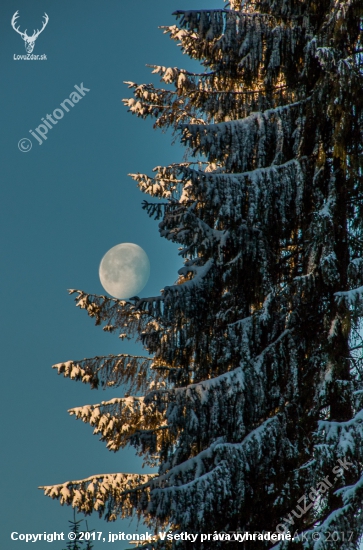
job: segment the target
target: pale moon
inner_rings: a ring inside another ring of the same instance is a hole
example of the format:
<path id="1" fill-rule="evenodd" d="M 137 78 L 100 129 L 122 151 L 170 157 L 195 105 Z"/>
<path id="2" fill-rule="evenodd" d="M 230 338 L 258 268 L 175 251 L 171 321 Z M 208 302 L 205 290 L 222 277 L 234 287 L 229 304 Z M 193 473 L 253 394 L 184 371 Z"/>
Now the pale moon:
<path id="1" fill-rule="evenodd" d="M 111 248 L 104 256 L 101 261 L 99 269 L 99 275 L 102 286 L 112 296 L 119 299 L 126 299 L 137 295 L 145 286 L 149 278 L 150 272 L 150 263 L 147 255 L 141 247 L 132 243 L 122 243 Z"/>

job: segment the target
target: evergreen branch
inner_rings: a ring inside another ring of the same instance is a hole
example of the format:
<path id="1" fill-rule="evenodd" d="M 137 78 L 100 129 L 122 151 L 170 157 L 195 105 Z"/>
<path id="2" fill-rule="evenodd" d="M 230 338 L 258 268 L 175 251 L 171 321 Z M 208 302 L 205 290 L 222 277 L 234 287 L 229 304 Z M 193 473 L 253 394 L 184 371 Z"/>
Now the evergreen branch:
<path id="1" fill-rule="evenodd" d="M 290 88 L 286 85 L 283 86 L 277 86 L 270 88 L 262 88 L 255 90 L 216 90 L 204 88 L 197 88 L 189 90 L 183 90 L 183 95 L 186 97 L 192 97 L 205 94 L 212 95 L 248 95 L 265 94 L 282 91 Z M 159 88 L 155 88 L 151 83 L 146 86 L 147 88 L 158 94 L 164 93 L 170 95 L 180 97 L 180 92 L 177 90 L 167 90 Z M 149 107 L 160 108 L 166 108 L 171 106 L 160 104 L 156 104 L 148 103 Z M 185 74 L 196 76 L 202 76 L 185 71 Z M 132 87 L 137 87 L 140 85 L 133 83 Z M 295 94 L 296 90 L 294 90 Z"/>
<path id="2" fill-rule="evenodd" d="M 358 349 L 362 349 L 363 348 L 363 344 L 361 345 L 355 346 L 350 348 L 349 351 L 353 351 Z"/>
<path id="3" fill-rule="evenodd" d="M 132 336 L 136 333 L 144 333 L 155 328 L 155 320 L 151 314 L 140 307 L 144 302 L 137 297 L 131 298 L 128 300 L 121 300 L 100 295 L 87 294 L 80 290 L 71 289 L 68 294 L 79 293 L 75 299 L 77 307 L 87 310 L 88 315 L 96 319 L 95 325 L 100 325 L 105 322 L 108 323 L 102 329 L 108 332 L 114 332 L 117 328 L 124 331 L 118 336 L 122 339 L 128 338 Z M 161 321 L 159 321 L 160 328 L 162 328 Z M 162 296 L 158 299 L 162 302 Z"/>
<path id="4" fill-rule="evenodd" d="M 205 77 L 213 76 L 220 73 L 220 71 L 211 71 L 207 73 L 199 73 L 191 72 L 185 69 L 181 69 L 181 72 L 186 75 L 190 76 Z M 157 65 L 147 64 L 146 63 L 146 67 L 153 68 L 155 68 L 154 69 L 158 67 Z M 166 27 L 158 27 L 161 28 L 168 28 Z M 127 83 L 129 82 L 124 82 Z"/>
<path id="5" fill-rule="evenodd" d="M 107 356 L 97 356 L 77 361 L 69 361 L 53 365 L 53 368 L 58 370 L 58 374 L 62 374 L 66 377 L 77 381 L 81 381 L 90 385 L 92 389 L 97 389 L 101 383 L 104 389 L 108 387 L 117 387 L 125 383 L 128 392 L 146 389 L 151 379 L 155 379 L 160 378 L 150 371 L 153 359 L 148 357 L 123 354 L 113 355 L 111 354 Z"/>
<path id="6" fill-rule="evenodd" d="M 177 16 L 182 16 L 186 14 L 193 13 L 197 14 L 202 13 L 208 14 L 212 13 L 233 14 L 240 16 L 247 17 L 245 16 L 256 17 L 267 18 L 271 19 L 275 21 L 278 19 L 290 21 L 291 20 L 300 20 L 304 18 L 304 14 L 298 15 L 291 15 L 285 16 L 280 13 L 279 15 L 274 15 L 266 13 L 262 13 L 258 11 L 245 12 L 241 10 L 237 10 L 222 8 L 211 8 L 209 9 L 185 10 L 177 10 L 171 14 Z M 314 14 L 309 14 L 310 18 L 318 17 L 318 15 Z M 161 28 L 166 28 L 164 27 L 158 27 Z"/>
<path id="7" fill-rule="evenodd" d="M 147 497 L 149 490 L 150 483 L 157 474 L 131 474 L 119 473 L 117 474 L 106 474 L 94 475 L 84 479 L 69 481 L 59 485 L 45 486 L 40 486 L 39 489 L 43 490 L 46 496 L 59 500 L 61 505 L 68 504 L 87 515 L 94 511 L 98 511 L 100 518 L 105 513 L 106 505 L 109 505 L 107 513 L 105 515 L 108 521 L 115 521 L 119 512 L 124 517 L 131 516 L 136 505 L 133 495 L 143 494 Z"/>
<path id="8" fill-rule="evenodd" d="M 140 436 L 145 429 L 148 434 L 157 434 L 159 426 L 165 423 L 164 415 L 156 410 L 154 403 L 150 402 L 146 403 L 144 397 L 129 396 L 122 398 L 115 398 L 109 401 L 103 401 L 99 404 L 91 405 L 69 409 L 69 414 L 73 415 L 94 427 L 94 434 L 101 434 L 101 441 L 106 441 L 108 449 L 115 452 L 129 444 L 130 440 L 135 439 L 139 440 Z M 157 436 L 155 439 L 148 437 L 148 446 L 153 454 L 160 445 Z"/>

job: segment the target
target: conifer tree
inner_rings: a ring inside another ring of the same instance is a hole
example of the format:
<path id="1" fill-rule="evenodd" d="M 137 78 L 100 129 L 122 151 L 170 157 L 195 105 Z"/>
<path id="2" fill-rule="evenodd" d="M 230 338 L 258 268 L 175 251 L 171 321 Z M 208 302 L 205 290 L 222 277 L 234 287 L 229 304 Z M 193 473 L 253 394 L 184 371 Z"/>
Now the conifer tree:
<path id="1" fill-rule="evenodd" d="M 295 541 L 277 541 L 275 548 L 357 549 L 363 530 L 363 370 L 360 324 L 363 313 L 363 144 L 362 0 L 234 0 L 219 9 L 176 11 L 177 25 L 163 28 L 165 33 L 180 44 L 183 52 L 203 65 L 200 74 L 174 67 L 152 66 L 165 87 L 128 82 L 134 97 L 123 101 L 134 115 L 154 118 L 156 128 L 172 128 L 186 147 L 190 160 L 154 169 L 154 175 L 130 174 L 143 192 L 158 200 L 142 203 L 147 213 L 159 220 L 160 236 L 179 244 L 184 263 L 175 286 L 166 286 L 159 296 L 123 301 L 74 290 L 77 305 L 108 332 L 120 332 L 121 339 L 136 337 L 146 349 L 145 357 L 112 356 L 55 364 L 59 374 L 91 385 L 125 387 L 126 396 L 70 410 L 70 414 L 90 424 L 113 451 L 132 444 L 148 465 L 158 468 L 155 474 L 107 474 L 44 488 L 46 494 L 87 514 L 95 510 L 109 521 L 135 514 L 156 532 L 168 527 L 175 533 L 207 533 L 237 531 L 295 532 Z M 190 542 L 157 540 L 146 548 L 187 548 Z M 226 542 L 211 540 L 197 543 L 199 549 L 222 548 Z M 271 548 L 271 541 L 260 540 L 253 543 L 255 549 Z M 243 547 L 231 538 L 230 549 Z M 327 540 L 326 532 L 341 534 Z"/>
<path id="2" fill-rule="evenodd" d="M 69 520 L 69 533 L 74 533 L 74 540 L 69 540 L 66 546 L 66 550 L 91 550 L 94 546 L 92 543 L 93 538 L 91 534 L 94 530 L 89 531 L 87 521 L 86 522 L 86 531 L 82 531 L 81 527 L 80 527 L 84 520 L 76 520 L 76 512 L 74 508 L 73 520 Z"/>

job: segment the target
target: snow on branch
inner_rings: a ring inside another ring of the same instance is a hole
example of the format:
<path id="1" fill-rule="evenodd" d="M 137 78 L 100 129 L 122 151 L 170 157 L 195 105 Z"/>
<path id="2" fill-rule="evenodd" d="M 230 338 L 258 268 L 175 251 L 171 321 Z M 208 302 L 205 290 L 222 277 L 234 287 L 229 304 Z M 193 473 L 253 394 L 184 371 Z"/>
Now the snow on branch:
<path id="1" fill-rule="evenodd" d="M 231 443 L 225 442 L 223 438 L 219 438 L 206 449 L 182 463 L 171 467 L 166 473 L 157 477 L 151 485 L 152 487 L 161 485 L 166 481 L 168 482 L 166 491 L 183 490 L 183 487 L 176 481 L 181 481 L 184 473 L 189 478 L 188 485 L 195 483 L 202 476 L 207 479 L 212 473 L 214 468 L 219 462 L 224 461 L 229 452 L 241 454 L 240 461 L 246 471 L 255 467 L 260 461 L 262 455 L 269 445 L 271 440 L 281 432 L 281 419 L 275 416 L 261 423 L 258 427 L 254 429 L 239 443 Z M 266 453 L 266 460 L 270 453 Z M 207 471 L 212 466 L 212 471 Z"/>
<path id="2" fill-rule="evenodd" d="M 150 177 L 144 174 L 136 173 L 138 174 L 129 174 L 129 176 L 136 181 L 140 190 L 154 197 L 170 199 L 176 194 L 181 183 L 181 179 L 177 178 L 177 174 L 180 169 L 173 166 L 169 167 L 157 167 L 152 171 L 157 172 L 155 177 Z"/>
<path id="3" fill-rule="evenodd" d="M 114 332 L 117 328 L 122 331 L 118 338 L 122 339 L 129 338 L 146 330 L 150 324 L 155 322 L 146 311 L 141 310 L 139 306 L 140 302 L 138 298 L 134 300 L 134 303 L 124 300 L 88 294 L 80 290 L 71 289 L 69 294 L 78 293 L 75 299 L 77 307 L 86 310 L 89 316 L 96 319 L 96 325 L 100 325 L 103 323 L 107 323 L 102 329 L 108 332 Z"/>
<path id="4" fill-rule="evenodd" d="M 271 408 L 280 408 L 281 397 L 292 400 L 296 390 L 295 374 L 281 386 L 275 382 L 280 376 L 283 380 L 289 371 L 292 340 L 291 333 L 286 331 L 261 353 L 253 358 L 253 348 L 249 350 L 247 340 L 252 334 L 247 331 L 242 339 L 242 359 L 239 366 L 223 374 L 172 389 L 158 389 L 150 391 L 146 397 L 146 403 L 156 403 L 162 412 L 167 404 L 166 420 L 170 430 L 174 433 L 188 434 L 188 446 L 195 440 L 205 444 L 219 436 L 227 436 L 239 441 L 264 418 L 270 417 Z M 263 389 L 265 379 L 270 380 L 270 394 Z M 224 429 L 223 418 L 231 418 L 228 431 Z M 276 352 L 283 359 L 271 365 Z M 229 337 L 232 341 L 231 348 L 236 335 L 230 332 Z M 228 351 L 224 350 L 226 357 L 228 357 Z"/>
<path id="5" fill-rule="evenodd" d="M 357 451 L 357 444 L 360 448 L 359 452 L 363 453 L 363 410 L 360 410 L 353 418 L 347 421 L 343 421 L 339 422 L 335 421 L 319 421 L 317 435 L 321 438 L 322 444 L 326 444 L 334 448 L 334 456 L 343 457 L 348 456 L 346 457 L 354 456 Z"/>
<path id="6" fill-rule="evenodd" d="M 162 414 L 156 411 L 152 403 L 145 404 L 143 397 L 131 397 L 115 398 L 109 401 L 103 401 L 99 404 L 82 406 L 70 409 L 68 412 L 84 422 L 89 424 L 94 427 L 94 434 L 101 434 L 101 441 L 106 441 L 108 449 L 115 452 L 130 443 L 129 439 L 138 432 L 149 432 L 149 443 L 153 452 L 159 447 L 160 443 L 157 437 L 152 437 L 165 424 Z"/>
<path id="7" fill-rule="evenodd" d="M 92 389 L 96 389 L 100 386 L 104 388 L 111 387 L 117 387 L 121 385 L 126 385 L 128 394 L 134 391 L 146 390 L 151 380 L 158 380 L 159 376 L 157 371 L 152 370 L 151 365 L 153 359 L 148 357 L 125 354 L 111 355 L 105 356 L 98 356 L 77 361 L 69 361 L 56 364 L 51 367 L 58 370 L 58 374 L 62 374 L 67 378 L 85 383 L 90 385 Z"/>
<path id="8" fill-rule="evenodd" d="M 276 75 L 276 71 L 283 66 L 288 66 L 295 51 L 304 40 L 304 20 L 288 22 L 283 18 L 264 13 L 226 10 L 189 10 L 176 12 L 177 17 L 181 19 L 179 26 L 162 27 L 167 34 L 174 40 L 180 41 L 183 52 L 195 59 L 204 59 L 203 64 L 214 70 L 222 71 L 226 75 L 238 71 L 240 76 L 244 76 L 246 80 L 260 76 L 262 71 L 266 71 L 266 81 L 272 81 Z"/>
<path id="9" fill-rule="evenodd" d="M 150 481 L 156 476 L 152 474 L 145 475 L 137 474 L 116 473 L 118 474 L 104 474 L 91 476 L 83 480 L 69 481 L 58 485 L 44 486 L 38 487 L 44 491 L 45 495 L 58 500 L 62 505 L 67 504 L 87 515 L 91 513 L 96 510 L 101 518 L 104 514 L 106 521 L 115 521 L 119 515 L 123 518 L 132 516 L 134 513 L 138 513 L 138 500 L 143 498 L 148 500 Z"/>
<path id="10" fill-rule="evenodd" d="M 244 119 L 216 124 L 202 125 L 187 124 L 182 126 L 183 134 L 183 142 L 192 148 L 195 155 L 199 153 L 205 154 L 209 162 L 221 161 L 227 171 L 236 172 L 242 172 L 259 168 L 263 168 L 269 165 L 280 165 L 294 157 L 298 150 L 303 111 L 305 100 L 288 106 L 268 110 L 262 113 L 253 113 Z"/>
<path id="11" fill-rule="evenodd" d="M 186 271 L 194 276 L 190 278 L 184 279 L 181 284 L 177 284 L 169 286 L 165 286 L 163 290 L 163 319 L 166 319 L 168 309 L 171 311 L 174 310 L 176 298 L 179 301 L 184 293 L 186 300 L 190 295 L 191 291 L 199 289 L 201 291 L 204 281 L 214 265 L 214 261 L 210 259 L 200 266 L 195 265 Z M 147 298 L 141 299 L 140 304 L 150 315 L 155 315 L 159 307 L 158 303 L 161 297 L 151 297 Z M 181 268 L 181 273 L 184 273 L 184 268 Z M 179 294 L 178 298 L 175 297 Z"/>
<path id="12" fill-rule="evenodd" d="M 159 226 L 162 236 L 183 245 L 180 255 L 192 254 L 196 244 L 203 246 L 210 251 L 215 244 L 226 246 L 230 228 L 237 223 L 251 227 L 259 226 L 269 233 L 273 225 L 275 239 L 287 238 L 295 228 L 296 220 L 301 214 L 306 172 L 306 159 L 295 159 L 280 165 L 274 165 L 248 172 L 229 174 L 219 168 L 193 169 L 189 163 L 156 168 L 157 173 L 154 179 L 141 174 L 131 175 L 144 190 L 153 196 L 169 198 L 169 203 L 154 203 L 144 202 L 143 206 L 150 216 L 163 220 Z M 211 211 L 218 222 L 211 227 Z M 243 255 L 243 250 L 238 253 Z"/>
<path id="13" fill-rule="evenodd" d="M 151 84 L 138 85 L 128 82 L 130 88 L 134 88 L 134 92 L 135 98 L 123 99 L 124 105 L 128 107 L 128 111 L 144 119 L 150 116 L 156 119 L 154 128 L 159 128 L 171 126 L 177 128 L 180 123 L 188 121 L 196 123 L 203 124 L 204 120 L 198 112 L 198 108 L 193 105 L 193 101 L 189 101 L 176 92 L 167 90 L 157 89 Z M 179 84 L 181 79 L 179 77 Z"/>
<path id="14" fill-rule="evenodd" d="M 185 167 L 183 171 L 190 195 L 204 200 L 211 207 L 218 207 L 218 216 L 220 223 L 227 227 L 233 222 L 245 220 L 249 224 L 253 225 L 259 223 L 269 227 L 280 223 L 282 227 L 291 225 L 292 216 L 290 212 L 294 211 L 296 216 L 300 215 L 304 190 L 305 176 L 305 164 L 304 159 L 299 160 L 294 159 L 283 164 L 271 166 L 241 173 L 221 173 L 217 171 L 208 173 Z"/>
<path id="15" fill-rule="evenodd" d="M 353 312 L 353 317 L 356 319 L 363 315 L 363 286 L 351 290 L 336 292 L 335 295 L 338 304 L 345 307 Z"/>
<path id="16" fill-rule="evenodd" d="M 174 80 L 176 90 L 165 90 L 156 88 L 151 84 L 138 85 L 134 83 L 129 83 L 129 88 L 133 88 L 134 98 L 122 99 L 124 105 L 128 107 L 130 112 L 144 119 L 149 116 L 156 119 L 153 128 L 166 128 L 171 127 L 177 130 L 182 123 L 204 124 L 208 122 L 221 122 L 225 120 L 236 120 L 248 116 L 254 111 L 264 111 L 294 102 L 301 94 L 295 90 L 291 91 L 285 86 L 278 86 L 274 88 L 250 90 L 233 89 L 229 90 L 221 89 L 217 78 L 213 77 L 197 81 L 195 78 L 187 77 L 184 73 L 173 68 L 158 67 L 159 71 L 164 70 L 162 79 L 168 82 Z"/>
<path id="17" fill-rule="evenodd" d="M 170 468 L 167 472 L 153 479 L 150 484 L 153 507 L 158 507 L 164 511 L 171 510 L 172 514 L 171 521 L 177 524 L 182 523 L 185 529 L 201 530 L 206 518 L 229 508 L 226 504 L 232 500 L 234 504 L 233 514 L 237 514 L 245 506 L 245 501 L 252 497 L 253 490 L 248 480 L 252 472 L 258 477 L 272 465 L 277 475 L 286 456 L 292 456 L 292 447 L 286 436 L 284 423 L 283 419 L 275 416 L 268 419 L 254 430 L 240 443 L 235 444 L 225 442 L 220 438 L 196 456 L 182 463 Z"/>

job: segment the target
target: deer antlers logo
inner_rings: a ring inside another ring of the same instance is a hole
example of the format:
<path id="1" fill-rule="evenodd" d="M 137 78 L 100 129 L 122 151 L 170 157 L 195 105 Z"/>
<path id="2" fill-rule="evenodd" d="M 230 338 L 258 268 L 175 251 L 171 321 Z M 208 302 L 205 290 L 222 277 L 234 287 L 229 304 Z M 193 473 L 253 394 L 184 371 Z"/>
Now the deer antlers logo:
<path id="1" fill-rule="evenodd" d="M 30 54 L 32 53 L 35 45 L 35 41 L 46 26 L 49 20 L 48 16 L 45 12 L 43 24 L 41 29 L 34 30 L 33 35 L 29 37 L 26 33 L 27 29 L 23 32 L 19 31 L 20 26 L 16 27 L 16 21 L 19 16 L 19 11 L 16 11 L 12 17 L 11 24 L 14 30 L 21 36 L 25 43 L 25 48 L 27 53 Z"/>

